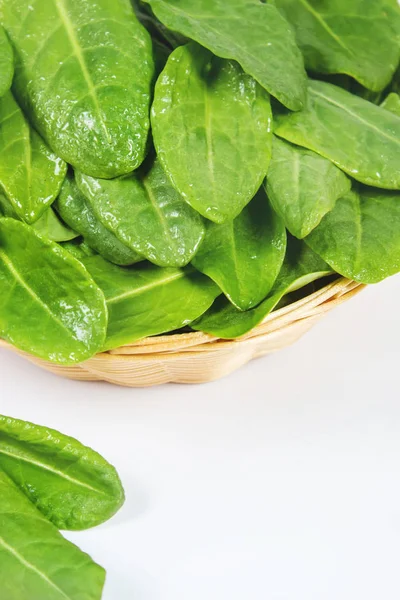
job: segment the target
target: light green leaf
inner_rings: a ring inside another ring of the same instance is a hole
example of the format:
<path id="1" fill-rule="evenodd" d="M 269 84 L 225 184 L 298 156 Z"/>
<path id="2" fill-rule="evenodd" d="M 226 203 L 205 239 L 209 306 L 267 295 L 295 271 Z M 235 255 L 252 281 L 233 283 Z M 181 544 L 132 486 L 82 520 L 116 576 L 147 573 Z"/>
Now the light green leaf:
<path id="1" fill-rule="evenodd" d="M 189 263 L 196 252 L 204 236 L 205 228 L 201 217 L 182 198 L 172 186 L 158 160 L 130 177 L 109 181 L 91 178 L 80 173 L 76 173 L 76 180 L 79 188 L 84 194 L 98 219 L 130 248 L 159 266 L 183 266 Z"/>
<path id="2" fill-rule="evenodd" d="M 13 50 L 4 29 L 0 25 L 0 98 L 11 88 L 14 72 L 14 55 Z"/>
<path id="3" fill-rule="evenodd" d="M 98 0 L 89 3 L 85 0 L 40 0 L 32 3 L 21 0 L 0 1 L 0 20 L 10 37 L 18 58 L 14 88 L 17 98 L 39 131 L 52 149 L 68 163 L 93 176 L 109 178 L 130 172 L 140 165 L 145 155 L 149 124 L 150 88 L 154 70 L 150 37 L 135 16 L 129 0 Z"/>
<path id="4" fill-rule="evenodd" d="M 392 18 L 382 0 L 275 0 L 274 4 L 280 9 L 283 15 L 294 27 L 298 44 L 303 53 L 306 67 L 313 72 L 330 74 L 341 73 L 351 76 L 364 86 L 374 91 L 382 91 L 390 82 L 400 61 L 400 44 L 396 37 Z"/>
<path id="5" fill-rule="evenodd" d="M 244 73 L 238 64 L 217 58 L 196 44 L 178 48 L 172 53 L 157 83 L 152 111 L 153 136 L 158 156 L 174 186 L 191 206 L 205 217 L 218 223 L 233 219 L 254 196 L 266 175 L 271 153 L 271 124 L 272 116 L 268 94 L 249 76 Z"/>
<path id="6" fill-rule="evenodd" d="M 96 526 L 112 517 L 124 502 L 124 492 L 116 470 L 101 455 L 72 438 L 54 430 L 27 422 L 0 415 L 0 467 L 39 510 L 50 521 L 59 529 L 70 530 L 80 530 Z"/>
<path id="7" fill-rule="evenodd" d="M 400 96 L 398 93 L 392 92 L 385 99 L 381 105 L 381 107 L 390 112 L 391 112 L 397 116 L 400 117 Z"/>
<path id="8" fill-rule="evenodd" d="M 306 243 L 328 263 L 335 271 L 348 278 L 365 284 L 376 283 L 400 271 L 400 193 L 382 191 L 360 186 L 339 200 L 333 210 L 325 216 L 321 223 L 306 239 Z"/>
<path id="9" fill-rule="evenodd" d="M 66 600 L 101 600 L 105 576 L 104 569 L 92 561 L 90 557 L 68 541 L 64 539 L 58 531 L 17 488 L 5 473 L 0 470 L 0 586 L 2 600 Z"/>
<path id="10" fill-rule="evenodd" d="M 327 158 L 355 179 L 365 184 L 386 189 L 400 189 L 400 118 L 381 108 L 329 83 L 310 80 L 307 108 L 303 111 L 295 114 L 277 114 L 275 134 L 295 144 L 306 147 Z"/>
<path id="11" fill-rule="evenodd" d="M 18 348 L 46 360 L 61 364 L 72 364 L 83 361 L 100 350 L 104 342 L 107 320 L 107 313 L 103 294 L 80 263 L 58 245 L 39 236 L 31 227 L 13 219 L 0 219 L 0 287 L 2 291 L 0 298 L 0 336 Z"/>
<path id="12" fill-rule="evenodd" d="M 66 173 L 67 167 L 64 161 L 51 152 L 40 137 L 29 125 L 11 93 L 7 92 L 0 100 L 0 186 L 11 203 L 18 216 L 28 223 L 32 223 L 39 219 L 56 198 Z"/>
<path id="13" fill-rule="evenodd" d="M 338 198 L 351 190 L 351 181 L 344 173 L 328 160 L 312 152 L 285 142 L 274 136 L 272 159 L 267 177 L 267 192 L 274 209 L 283 220 L 287 229 L 296 237 L 302 239 L 312 231 L 320 222 L 324 215 L 332 209 Z"/>
<path id="14" fill-rule="evenodd" d="M 145 263 L 129 268 L 122 268 L 108 263 L 98 256 L 80 259 L 104 293 L 106 298 L 109 314 L 109 322 L 105 350 L 110 349 L 134 342 L 142 338 L 169 332 L 186 326 L 206 311 L 221 292 L 211 280 L 190 267 L 183 269 L 161 268 Z"/>
<path id="15" fill-rule="evenodd" d="M 289 238 L 285 259 L 281 271 L 273 288 L 267 298 L 257 307 L 245 312 L 239 311 L 223 297 L 217 299 L 211 308 L 199 319 L 191 325 L 192 329 L 209 333 L 223 339 L 233 339 L 243 336 L 262 322 L 278 305 L 284 296 L 332 273 L 331 268 L 318 256 L 302 242 L 293 238 Z"/>
<path id="16" fill-rule="evenodd" d="M 231 302 L 240 310 L 247 310 L 259 304 L 269 293 L 279 273 L 284 259 L 286 247 L 286 232 L 283 222 L 273 211 L 262 188 L 257 195 L 235 220 L 222 225 L 208 224 L 206 237 L 192 263 L 200 271 L 207 275 L 216 282 Z"/>
<path id="17" fill-rule="evenodd" d="M 129 265 L 143 260 L 139 254 L 125 245 L 119 238 L 98 219 L 89 202 L 78 188 L 72 175 L 68 175 L 64 182 L 59 196 L 55 204 L 55 208 L 66 223 L 81 235 L 83 236 L 87 244 L 110 262 L 121 265 Z"/>
<path id="18" fill-rule="evenodd" d="M 306 92 L 306 77 L 302 56 L 296 44 L 293 30 L 279 12 L 276 7 L 256 0 L 201 0 L 150 0 L 146 0 L 160 21 L 170 29 L 178 32 L 199 43 L 221 58 L 236 60 L 241 65 L 244 71 L 253 77 L 272 95 L 291 110 L 300 110 L 305 102 Z"/>

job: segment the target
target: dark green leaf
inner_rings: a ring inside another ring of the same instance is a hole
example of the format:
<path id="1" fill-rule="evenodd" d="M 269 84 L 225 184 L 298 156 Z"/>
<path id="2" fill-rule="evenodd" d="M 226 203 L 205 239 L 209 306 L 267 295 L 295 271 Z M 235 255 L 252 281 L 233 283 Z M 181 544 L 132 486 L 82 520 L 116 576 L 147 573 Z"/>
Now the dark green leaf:
<path id="1" fill-rule="evenodd" d="M 286 232 L 283 222 L 273 211 L 263 190 L 260 190 L 256 197 L 243 210 L 240 215 L 233 220 L 222 225 L 208 224 L 206 237 L 193 261 L 193 265 L 199 270 L 213 279 L 232 303 L 240 310 L 247 310 L 259 304 L 269 293 L 279 273 L 284 259 L 286 246 Z"/>
<path id="2" fill-rule="evenodd" d="M 145 155 L 149 124 L 150 88 L 154 70 L 150 37 L 135 16 L 129 0 L 97 0 L 93 3 L 86 0 L 40 0 L 36 2 L 21 0 L 9 0 L 0 3 L 0 19 L 14 45 L 18 59 L 14 89 L 18 99 L 37 128 L 55 152 L 75 167 L 94 176 L 109 178 L 130 172 L 141 164 Z"/>
<path id="3" fill-rule="evenodd" d="M 325 216 L 321 223 L 306 239 L 307 244 L 325 260 L 336 271 L 342 275 L 359 282 L 366 283 L 376 283 L 400 271 L 400 193 L 388 192 L 360 187 L 360 189 L 355 189 L 339 200 L 333 210 Z"/>
<path id="4" fill-rule="evenodd" d="M 344 173 L 328 160 L 312 152 L 285 142 L 274 136 L 272 159 L 267 178 L 267 192 L 274 209 L 282 218 L 288 230 L 297 238 L 303 238 L 311 232 L 320 222 L 324 215 L 332 209 L 337 199 L 351 190 L 351 182 Z"/>
<path id="5" fill-rule="evenodd" d="M 0 98 L 9 90 L 11 86 L 14 73 L 14 59 L 13 50 L 4 29 L 0 25 Z"/>
<path id="6" fill-rule="evenodd" d="M 195 43 L 179 48 L 172 53 L 157 83 L 152 111 L 153 136 L 159 159 L 175 187 L 189 204 L 204 216 L 218 223 L 233 219 L 254 196 L 266 175 L 271 153 L 271 108 L 268 94 L 249 76 L 245 74 L 237 63 L 220 59 Z"/>
<path id="7" fill-rule="evenodd" d="M 107 313 L 103 294 L 80 263 L 58 245 L 42 238 L 30 227 L 13 219 L 0 219 L 0 336 L 22 350 L 54 363 L 71 364 L 83 361 L 101 349 L 105 336 L 107 320 Z"/>
<path id="8" fill-rule="evenodd" d="M 318 81 L 310 81 L 307 107 L 301 113 L 276 115 L 276 134 L 293 143 L 308 148 L 329 159 L 347 173 L 359 181 L 368 185 L 388 189 L 400 189 L 400 118 L 377 106 L 331 84 Z"/>
<path id="9" fill-rule="evenodd" d="M 276 7 L 256 0 L 201 0 L 184 0 L 146 0 L 151 6 L 156 16 L 170 29 L 178 32 L 197 42 L 222 58 L 235 60 L 241 65 L 245 72 L 252 76 L 269 92 L 291 110 L 300 110 L 305 102 L 306 88 L 306 76 L 301 54 L 296 44 L 293 31 L 287 22 L 280 14 Z"/>

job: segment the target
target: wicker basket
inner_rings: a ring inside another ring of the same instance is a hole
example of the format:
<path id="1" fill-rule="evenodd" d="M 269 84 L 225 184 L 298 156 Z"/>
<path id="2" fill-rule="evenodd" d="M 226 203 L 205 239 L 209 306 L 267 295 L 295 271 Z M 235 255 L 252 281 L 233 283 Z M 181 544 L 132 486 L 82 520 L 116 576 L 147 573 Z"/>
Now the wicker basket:
<path id="1" fill-rule="evenodd" d="M 234 371 L 253 359 L 273 352 L 292 344 L 310 329 L 312 325 L 331 309 L 349 299 L 366 287 L 346 279 L 340 279 L 324 287 L 311 295 L 270 314 L 265 321 L 245 336 L 237 340 L 226 341 L 204 333 L 197 332 L 151 337 L 130 345 L 100 354 L 81 364 L 71 367 L 65 367 L 52 364 L 15 349 L 7 343 L 0 340 L 0 345 L 14 350 L 32 362 L 60 376 L 83 381 L 106 381 L 114 384 L 131 387 L 146 387 L 170 382 L 179 383 L 199 383 L 208 382 L 222 377 Z"/>

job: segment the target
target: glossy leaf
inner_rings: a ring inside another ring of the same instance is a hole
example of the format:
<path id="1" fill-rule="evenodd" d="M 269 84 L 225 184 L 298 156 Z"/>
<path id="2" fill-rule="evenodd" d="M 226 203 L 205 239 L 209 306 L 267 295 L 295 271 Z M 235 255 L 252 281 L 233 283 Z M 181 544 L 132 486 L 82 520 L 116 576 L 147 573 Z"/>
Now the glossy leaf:
<path id="1" fill-rule="evenodd" d="M 50 523 L 18 489 L 4 472 L 0 470 L 0 586 L 2 599 L 7 600 L 95 600 L 101 600 L 105 576 L 104 569 L 92 561 L 90 557 L 60 535 L 57 529 Z"/>
<path id="2" fill-rule="evenodd" d="M 145 263 L 129 268 L 121 268 L 106 262 L 99 255 L 80 259 L 105 294 L 109 313 L 109 323 L 105 350 L 132 343 L 142 338 L 169 332 L 186 326 L 206 311 L 221 292 L 211 280 L 190 267 L 183 269 L 161 268 Z"/>
<path id="3" fill-rule="evenodd" d="M 76 178 L 80 190 L 84 193 L 96 215 L 105 226 L 112 231 L 128 246 L 152 262 L 160 266 L 183 266 L 189 263 L 196 252 L 204 236 L 205 228 L 201 218 L 182 198 L 172 186 L 158 161 L 130 177 L 111 181 L 96 179 L 77 173 Z"/>
<path id="4" fill-rule="evenodd" d="M 206 237 L 193 261 L 195 267 L 215 281 L 231 302 L 240 310 L 247 310 L 259 304 L 269 293 L 279 273 L 284 259 L 286 247 L 286 232 L 283 222 L 273 211 L 263 189 L 257 195 L 236 219 L 220 226 L 209 222 Z"/>
<path id="5" fill-rule="evenodd" d="M 293 30 L 279 12 L 276 7 L 256 0 L 201 0 L 184 0 L 146 0 L 160 21 L 170 29 L 178 32 L 199 43 L 221 58 L 236 60 L 244 70 L 272 95 L 291 110 L 300 110 L 305 102 L 306 92 L 306 76 L 301 54 L 296 44 Z"/>
<path id="6" fill-rule="evenodd" d="M 143 259 L 138 253 L 128 247 L 109 229 L 98 219 L 89 202 L 78 188 L 73 176 L 68 175 L 64 182 L 59 196 L 55 204 L 56 209 L 66 223 L 81 235 L 83 236 L 87 244 L 110 262 L 121 265 L 131 265 Z"/>
<path id="7" fill-rule="evenodd" d="M 390 82 L 399 63 L 400 57 L 400 46 L 391 17 L 383 0 L 274 0 L 274 4 L 280 9 L 283 15 L 294 27 L 298 44 L 303 53 L 307 69 L 317 73 L 342 73 L 351 76 L 364 86 L 374 91 L 383 90 Z"/>
<path id="8" fill-rule="evenodd" d="M 19 217 L 29 223 L 35 222 L 46 210 L 50 206 L 57 196 L 66 173 L 67 167 L 64 161 L 51 152 L 40 137 L 29 125 L 11 93 L 7 92 L 0 100 L 0 185 Z"/>
<path id="9" fill-rule="evenodd" d="M 14 72 L 14 55 L 13 50 L 4 29 L 0 25 L 0 98 L 11 88 Z"/>
<path id="10" fill-rule="evenodd" d="M 62 247 L 80 261 L 84 258 L 97 255 L 97 253 L 87 245 L 87 243 L 81 238 L 79 238 L 62 244 Z"/>
<path id="11" fill-rule="evenodd" d="M 307 244 L 325 260 L 336 271 L 342 275 L 359 282 L 366 283 L 376 283 L 400 271 L 400 193 L 382 191 L 360 186 L 339 200 L 333 210 L 325 216 L 321 223 L 306 239 Z"/>
<path id="12" fill-rule="evenodd" d="M 152 111 L 153 136 L 158 156 L 174 186 L 188 203 L 205 217 L 218 223 L 233 219 L 254 196 L 266 175 L 271 153 L 271 108 L 268 94 L 249 76 L 245 74 L 237 63 L 220 59 L 195 43 L 179 48 L 172 53 L 157 83 Z"/>
<path id="13" fill-rule="evenodd" d="M 286 227 L 294 236 L 301 239 L 310 233 L 319 223 L 325 214 L 331 210 L 335 204 L 337 199 L 351 190 L 351 181 L 344 173 L 328 160 L 315 153 L 287 143 L 274 136 L 272 159 L 268 173 L 266 186 L 268 195 L 274 209 L 283 220 Z"/>
<path id="14" fill-rule="evenodd" d="M 257 307 L 245 312 L 239 311 L 223 297 L 217 299 L 213 306 L 199 319 L 191 325 L 192 329 L 209 333 L 223 339 L 233 339 L 243 336 L 263 321 L 277 306 L 286 295 L 332 273 L 331 269 L 324 261 L 302 242 L 293 238 L 289 238 L 284 264 L 275 284 L 267 298 Z"/>
<path id="15" fill-rule="evenodd" d="M 31 118 L 35 126 L 55 152 L 75 167 L 94 176 L 111 177 L 131 172 L 141 164 L 145 155 L 149 124 L 150 87 L 153 75 L 153 64 L 151 42 L 148 34 L 135 16 L 129 0 L 98 0 L 94 3 L 86 0 L 42 0 L 30 3 L 23 0 L 0 1 L 0 19 L 14 45 L 18 59 L 14 89 L 18 99 Z"/>
<path id="16" fill-rule="evenodd" d="M 116 470 L 99 454 L 74 439 L 54 430 L 27 422 L 0 415 L 0 467 L 39 510 L 49 520 L 59 529 L 70 530 L 86 529 L 97 525 L 111 518 L 124 502 L 124 492 Z"/>
<path id="17" fill-rule="evenodd" d="M 400 118 L 381 108 L 331 84 L 318 81 L 310 81 L 307 107 L 304 111 L 294 114 L 277 114 L 275 134 L 295 144 L 306 147 L 327 158 L 355 179 L 365 184 L 386 189 L 400 189 Z"/>
<path id="18" fill-rule="evenodd" d="M 104 342 L 107 320 L 107 313 L 103 294 L 90 277 L 80 263 L 58 245 L 42 238 L 30 227 L 13 219 L 0 219 L 0 287 L 2 291 L 0 298 L 0 336 L 22 350 L 49 361 L 62 364 L 72 364 L 85 360 L 100 350 Z"/>
<path id="19" fill-rule="evenodd" d="M 381 107 L 390 112 L 391 112 L 397 116 L 400 117 L 400 95 L 397 93 L 392 92 L 385 99 L 381 105 Z"/>

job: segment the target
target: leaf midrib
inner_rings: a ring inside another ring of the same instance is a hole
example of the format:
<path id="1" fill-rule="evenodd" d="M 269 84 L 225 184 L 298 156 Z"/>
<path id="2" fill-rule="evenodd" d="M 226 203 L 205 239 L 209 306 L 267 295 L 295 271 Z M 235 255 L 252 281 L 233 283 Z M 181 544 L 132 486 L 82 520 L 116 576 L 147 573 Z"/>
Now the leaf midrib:
<path id="1" fill-rule="evenodd" d="M 185 271 L 180 271 L 171 276 L 163 278 L 151 283 L 123 293 L 113 297 L 107 299 L 107 305 L 129 298 L 131 298 L 163 285 L 167 284 L 175 280 L 177 280 L 185 276 Z"/>
<path id="2" fill-rule="evenodd" d="M 308 0 L 300 0 L 300 2 L 320 24 L 325 30 L 335 41 L 339 45 L 346 51 L 350 54 L 354 56 L 354 52 L 349 48 L 347 46 L 335 32 L 331 28 L 321 14 L 316 11 L 309 3 Z"/>

